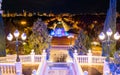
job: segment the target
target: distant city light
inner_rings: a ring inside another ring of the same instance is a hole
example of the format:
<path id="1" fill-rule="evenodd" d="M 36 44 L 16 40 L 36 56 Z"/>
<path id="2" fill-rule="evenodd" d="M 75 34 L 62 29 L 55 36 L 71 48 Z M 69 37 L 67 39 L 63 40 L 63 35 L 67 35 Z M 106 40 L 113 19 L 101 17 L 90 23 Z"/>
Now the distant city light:
<path id="1" fill-rule="evenodd" d="M 20 21 L 21 25 L 26 25 L 28 23 L 25 21 L 21 21 L 21 23 Z"/>

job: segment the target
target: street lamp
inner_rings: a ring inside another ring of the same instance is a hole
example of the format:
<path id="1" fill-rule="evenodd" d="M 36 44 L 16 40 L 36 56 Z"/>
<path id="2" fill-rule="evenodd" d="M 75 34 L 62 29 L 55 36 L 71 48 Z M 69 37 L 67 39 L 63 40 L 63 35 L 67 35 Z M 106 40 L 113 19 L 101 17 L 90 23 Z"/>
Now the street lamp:
<path id="1" fill-rule="evenodd" d="M 18 38 L 20 34 L 18 30 L 15 30 L 15 31 L 12 36 L 12 34 L 10 33 L 8 34 L 7 39 L 10 41 L 12 41 L 13 37 L 13 35 L 14 35 L 14 36 L 16 40 L 15 42 L 16 46 L 16 51 L 17 55 L 16 62 L 20 62 L 20 60 L 18 50 L 19 43 L 20 41 L 19 42 Z M 21 33 L 23 34 L 21 36 L 22 40 L 26 40 L 27 37 L 25 33 Z"/>
<path id="2" fill-rule="evenodd" d="M 107 51 L 107 55 L 109 58 L 110 47 L 110 43 L 111 45 L 112 40 L 110 39 L 112 35 L 113 35 L 113 36 L 115 40 L 119 40 L 120 39 L 120 35 L 117 31 L 114 35 L 113 32 L 110 27 L 106 32 L 107 33 L 102 32 L 99 34 L 99 38 L 102 42 L 106 42 L 107 44 L 108 49 Z"/>

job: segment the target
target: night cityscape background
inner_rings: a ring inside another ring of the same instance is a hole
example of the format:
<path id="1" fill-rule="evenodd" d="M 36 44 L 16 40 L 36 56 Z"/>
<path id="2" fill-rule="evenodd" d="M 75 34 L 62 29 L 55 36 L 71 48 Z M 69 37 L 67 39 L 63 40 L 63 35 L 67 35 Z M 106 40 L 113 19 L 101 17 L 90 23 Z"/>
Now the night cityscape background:
<path id="1" fill-rule="evenodd" d="M 7 11 L 12 12 L 23 12 L 21 11 L 25 10 L 29 12 L 40 12 L 44 13 L 43 12 L 47 13 L 51 12 L 56 13 L 79 13 L 77 14 L 82 13 L 96 13 L 100 12 L 98 13 L 104 12 L 106 13 L 108 9 L 109 5 L 109 0 L 73 0 L 75 1 L 71 0 L 33 0 L 35 1 L 31 0 L 14 0 L 16 1 L 8 0 L 3 0 L 2 7 L 3 10 L 7 12 Z M 117 0 L 117 11 L 120 12 L 120 0 Z"/>
<path id="2" fill-rule="evenodd" d="M 112 74 L 115 75 L 112 73 L 120 74 L 120 34 L 119 36 L 120 30 L 120 0 L 117 0 L 117 7 L 116 4 L 115 0 L 13 0 L 3 0 L 2 3 L 1 1 L 2 5 L 0 12 L 0 23 L 1 27 L 0 32 L 0 43 L 1 41 L 0 48 L 0 75 L 1 75 L 1 71 L 5 71 L 5 73 L 14 72 L 14 75 L 16 75 L 18 69 L 18 75 L 23 75 L 21 74 L 28 75 L 36 75 L 35 72 L 40 74 L 38 75 L 49 75 L 51 72 L 51 75 L 61 75 L 60 73 L 64 73 L 62 75 L 83 75 L 82 69 L 84 72 L 85 70 L 84 74 L 88 72 L 89 74 L 90 75 L 107 75 Z M 54 69 L 51 68 L 53 67 L 58 69 L 61 68 L 67 68 L 67 70 L 64 69 L 63 71 Z M 10 69 L 11 65 L 11 64 L 7 64 L 8 68 L 4 62 L 6 63 L 7 62 L 14 63 Z M 105 33 L 106 34 L 102 34 L 102 38 L 99 37 L 101 37 L 101 33 Z M 24 33 L 25 34 L 20 37 L 22 33 Z M 109 74 L 107 70 L 111 70 Z M 15 36 L 15 34 L 20 34 L 20 36 L 18 35 Z M 115 34 L 116 30 L 118 32 L 117 34 Z M 110 68 L 106 69 L 106 66 Z M 14 69 L 13 72 L 11 69 Z M 46 68 L 49 67 L 49 69 Z"/>
<path id="3" fill-rule="evenodd" d="M 2 4 L 3 14 L 2 13 L 4 24 L 5 22 L 5 29 L 6 37 L 10 31 L 13 32 L 16 28 L 23 32 L 26 32 L 29 38 L 32 32 L 32 27 L 34 22 L 37 21 L 38 18 L 41 18 L 43 22 L 44 21 L 47 26 L 50 35 L 53 30 L 54 30 L 54 26 L 57 25 L 57 27 L 55 28 L 63 27 L 64 24 L 68 27 L 67 32 L 70 33 L 76 34 L 76 38 L 81 29 L 91 38 L 91 42 L 95 42 L 93 41 L 100 42 L 98 36 L 102 30 L 106 16 L 107 11 L 109 7 L 109 0 L 97 0 L 99 1 L 94 0 L 88 1 L 90 0 L 79 1 L 65 0 L 57 0 L 59 1 L 53 0 L 43 0 L 45 1 L 39 0 L 34 0 L 36 1 L 31 0 L 27 1 L 29 0 L 21 1 L 22 0 L 10 1 L 4 0 Z M 120 22 L 119 5 L 120 1 L 118 1 L 117 4 L 117 31 L 120 32 Z M 66 42 L 61 42 L 59 43 L 54 40 L 51 42 L 54 44 L 65 44 L 63 45 L 69 44 L 69 40 L 66 40 Z M 117 49 L 119 48 L 119 44 L 117 45 Z M 10 44 L 9 46 L 12 47 Z M 10 48 L 8 46 L 6 47 Z M 64 23 L 62 23 L 63 21 Z M 117 42 L 119 43 L 119 41 Z"/>

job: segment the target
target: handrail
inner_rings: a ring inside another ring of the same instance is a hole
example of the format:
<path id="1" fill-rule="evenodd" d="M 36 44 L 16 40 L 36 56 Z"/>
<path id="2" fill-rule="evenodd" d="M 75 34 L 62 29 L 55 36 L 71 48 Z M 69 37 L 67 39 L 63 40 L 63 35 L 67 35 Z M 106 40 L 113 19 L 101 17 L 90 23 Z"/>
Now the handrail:
<path id="1" fill-rule="evenodd" d="M 44 72 L 45 74 L 46 64 L 46 54 L 45 49 L 42 54 L 42 58 L 37 71 L 36 75 L 45 75 Z"/>
<path id="2" fill-rule="evenodd" d="M 46 62 L 44 61 L 42 61 L 39 65 L 38 69 L 36 73 L 36 75 L 45 75 L 44 72 L 45 74 Z"/>
<path id="3" fill-rule="evenodd" d="M 78 60 L 76 59 L 78 58 L 74 58 L 74 62 L 73 63 L 75 67 L 75 71 L 77 71 L 76 75 L 84 75 L 83 72 L 83 71 L 80 65 L 79 64 Z"/>

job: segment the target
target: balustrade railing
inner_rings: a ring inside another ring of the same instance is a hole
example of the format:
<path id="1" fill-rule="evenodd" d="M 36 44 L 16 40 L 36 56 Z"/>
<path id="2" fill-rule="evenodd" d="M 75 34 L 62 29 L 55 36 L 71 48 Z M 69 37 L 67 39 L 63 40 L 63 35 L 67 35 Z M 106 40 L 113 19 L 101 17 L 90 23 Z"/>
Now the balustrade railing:
<path id="1" fill-rule="evenodd" d="M 0 63 L 0 75 L 16 75 L 16 68 L 14 63 Z"/>
<path id="2" fill-rule="evenodd" d="M 92 56 L 92 63 L 104 63 L 106 57 L 98 56 Z"/>
<path id="3" fill-rule="evenodd" d="M 41 55 L 35 55 L 34 59 L 35 57 L 34 62 L 41 62 L 43 56 Z"/>
<path id="4" fill-rule="evenodd" d="M 20 55 L 20 61 L 23 62 L 41 62 L 42 56 L 43 55 L 33 55 L 35 56 L 27 55 Z M 16 56 L 14 55 L 10 55 L 6 57 L 1 57 L 0 59 L 0 63 L 12 63 L 16 62 Z"/>
<path id="5" fill-rule="evenodd" d="M 83 71 L 80 65 L 79 64 L 77 57 L 78 55 L 76 49 L 73 54 L 74 58 L 73 65 L 74 63 L 73 67 L 74 66 L 76 73 L 76 75 L 84 75 Z"/>
<path id="6" fill-rule="evenodd" d="M 22 63 L 28 62 L 29 63 L 34 62 L 38 62 L 40 64 L 41 61 L 42 63 L 43 59 L 46 60 L 46 57 L 43 55 L 38 55 L 32 54 L 30 55 L 20 55 L 20 59 L 21 61 L 20 62 L 16 62 L 16 55 L 8 55 L 5 57 L 1 57 L 0 60 L 0 75 L 22 75 Z M 42 65 L 45 63 L 43 62 L 41 65 Z"/>
<path id="7" fill-rule="evenodd" d="M 22 55 L 21 57 L 20 55 L 21 62 L 41 62 L 42 56 L 43 55 L 33 55 L 35 56 L 27 55 Z"/>
<path id="8" fill-rule="evenodd" d="M 89 63 L 90 62 L 89 58 L 90 60 L 91 58 L 91 63 L 104 63 L 104 61 L 106 57 L 99 56 L 95 56 L 81 55 L 77 55 L 77 59 L 79 63 Z M 27 55 L 20 55 L 20 58 L 21 62 L 41 62 L 42 56 L 43 55 L 33 55 L 35 56 Z M 10 55 L 6 57 L 1 57 L 0 59 L 0 63 L 14 63 L 16 59 L 17 58 L 13 55 L 10 56 Z M 33 58 L 33 59 L 32 60 L 32 58 Z"/>
<path id="9" fill-rule="evenodd" d="M 16 61 L 16 59 L 15 55 L 8 55 L 5 57 L 0 57 L 0 63 L 12 63 Z"/>
<path id="10" fill-rule="evenodd" d="M 29 55 L 20 55 L 20 61 L 23 62 L 31 62 L 31 56 Z"/>
<path id="11" fill-rule="evenodd" d="M 6 74 L 11 75 L 16 75 L 16 64 L 15 66 L 16 59 L 16 55 L 9 55 L 6 57 L 1 57 L 0 60 L 0 71 L 2 75 L 8 75 Z M 51 64 L 46 62 L 46 53 L 45 53 L 41 55 L 36 55 L 33 53 L 32 55 L 32 53 L 29 55 L 20 55 L 20 57 L 21 63 L 28 62 L 29 63 L 34 62 L 38 62 L 40 65 L 40 61 L 42 63 L 39 67 L 39 69 L 35 72 L 38 74 L 42 75 L 44 72 L 44 70 L 47 63 L 47 65 L 51 65 Z M 85 55 L 78 55 L 76 54 L 74 59 L 75 61 L 74 62 L 74 66 L 75 70 L 79 69 L 80 71 L 80 67 L 76 67 L 80 65 L 78 64 L 99 64 L 97 63 L 102 64 L 103 64 L 105 60 L 105 57 L 99 56 L 92 56 L 91 54 Z M 5 63 L 8 62 L 10 63 Z M 42 70 L 42 74 L 41 73 Z"/>
<path id="12" fill-rule="evenodd" d="M 36 75 L 45 75 L 45 71 L 47 63 L 46 62 L 46 53 L 44 49 L 42 55 L 41 63 L 39 63 L 39 65 L 38 69 L 35 74 Z"/>
<path id="13" fill-rule="evenodd" d="M 83 55 L 79 55 L 78 54 L 77 59 L 80 64 L 86 64 L 90 63 L 95 64 L 103 64 L 104 63 L 105 57 L 99 56 L 91 56 Z"/>
<path id="14" fill-rule="evenodd" d="M 88 63 L 88 56 L 84 55 L 80 55 L 76 57 L 78 58 L 77 59 L 79 63 Z"/>

